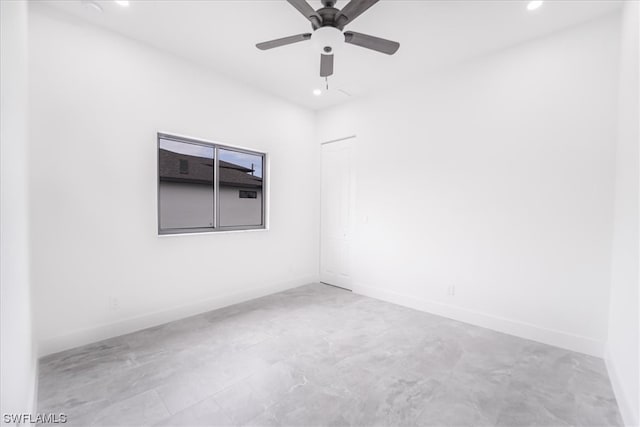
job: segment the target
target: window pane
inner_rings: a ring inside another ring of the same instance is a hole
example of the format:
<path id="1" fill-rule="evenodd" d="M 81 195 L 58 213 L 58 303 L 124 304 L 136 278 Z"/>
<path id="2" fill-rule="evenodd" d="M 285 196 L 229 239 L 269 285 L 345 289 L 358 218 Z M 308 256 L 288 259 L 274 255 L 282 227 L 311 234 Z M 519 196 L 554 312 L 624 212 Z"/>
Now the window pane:
<path id="1" fill-rule="evenodd" d="M 214 147 L 164 139 L 161 139 L 159 145 L 159 194 L 160 228 L 164 230 L 191 228 L 212 228 L 214 224 L 214 193 L 213 189 L 214 167 Z"/>
<path id="2" fill-rule="evenodd" d="M 221 227 L 258 226 L 263 225 L 263 155 L 244 153 L 226 149 L 219 149 L 219 210 Z"/>

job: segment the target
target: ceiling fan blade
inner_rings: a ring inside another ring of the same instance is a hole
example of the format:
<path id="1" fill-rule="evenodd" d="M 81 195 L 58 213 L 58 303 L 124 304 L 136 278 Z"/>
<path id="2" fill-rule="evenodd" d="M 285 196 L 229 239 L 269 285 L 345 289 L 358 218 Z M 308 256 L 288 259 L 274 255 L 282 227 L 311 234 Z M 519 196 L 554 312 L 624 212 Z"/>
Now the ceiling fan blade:
<path id="1" fill-rule="evenodd" d="M 327 55 L 321 54 L 321 59 L 320 76 L 323 77 L 327 77 L 333 75 L 334 55 Z"/>
<path id="2" fill-rule="evenodd" d="M 395 54 L 401 45 L 397 42 L 388 40 L 368 35 L 349 31 L 344 33 L 345 37 L 345 42 L 390 55 Z"/>
<path id="3" fill-rule="evenodd" d="M 311 39 L 311 33 L 304 33 L 306 34 L 301 34 L 282 38 L 260 43 L 256 44 L 256 47 L 261 50 L 266 50 L 286 45 Z"/>
<path id="4" fill-rule="evenodd" d="M 306 0 L 287 0 L 289 4 L 290 4 L 295 8 L 313 24 L 314 29 L 317 29 L 322 23 L 322 19 L 318 13 L 308 4 Z"/>
<path id="5" fill-rule="evenodd" d="M 380 0 L 351 0 L 338 14 L 335 19 L 338 27 L 342 28 L 349 23 L 353 22 L 354 20 L 368 9 Z"/>

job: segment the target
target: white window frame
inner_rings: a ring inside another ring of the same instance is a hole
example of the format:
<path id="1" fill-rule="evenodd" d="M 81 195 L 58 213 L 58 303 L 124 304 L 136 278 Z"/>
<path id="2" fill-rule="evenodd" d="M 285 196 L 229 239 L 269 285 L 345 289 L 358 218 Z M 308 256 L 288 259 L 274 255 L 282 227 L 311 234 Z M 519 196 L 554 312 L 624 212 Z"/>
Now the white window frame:
<path id="1" fill-rule="evenodd" d="M 156 151 L 157 159 L 156 163 L 157 185 L 157 231 L 160 236 L 172 235 L 199 234 L 216 233 L 234 231 L 251 231 L 268 230 L 267 222 L 268 214 L 267 210 L 268 206 L 267 200 L 269 195 L 268 186 L 268 153 L 194 138 L 175 135 L 168 133 L 158 132 L 156 142 Z M 213 207 L 214 225 L 210 227 L 186 228 L 161 228 L 160 189 L 160 140 L 169 140 L 183 143 L 210 147 L 214 149 L 214 165 L 213 178 L 214 184 L 212 188 L 213 194 Z M 262 216 L 260 225 L 236 226 L 220 226 L 219 179 L 219 149 L 260 156 L 262 160 Z"/>

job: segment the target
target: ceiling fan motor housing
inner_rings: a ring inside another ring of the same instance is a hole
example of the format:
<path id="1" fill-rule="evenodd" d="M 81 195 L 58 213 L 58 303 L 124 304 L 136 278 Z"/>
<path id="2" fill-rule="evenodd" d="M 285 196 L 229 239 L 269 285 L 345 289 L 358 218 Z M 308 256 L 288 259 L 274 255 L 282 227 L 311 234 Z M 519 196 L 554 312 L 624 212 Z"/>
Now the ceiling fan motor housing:
<path id="1" fill-rule="evenodd" d="M 325 26 L 319 28 L 312 33 L 311 41 L 315 49 L 325 55 L 331 55 L 342 48 L 345 42 L 345 37 L 341 30 L 330 26 Z"/>

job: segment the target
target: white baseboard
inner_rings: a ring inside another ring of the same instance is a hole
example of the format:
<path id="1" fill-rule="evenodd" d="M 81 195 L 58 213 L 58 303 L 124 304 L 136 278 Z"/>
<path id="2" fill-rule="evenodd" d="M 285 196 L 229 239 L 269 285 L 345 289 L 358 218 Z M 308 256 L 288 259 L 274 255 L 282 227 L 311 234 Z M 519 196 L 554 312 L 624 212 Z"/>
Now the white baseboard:
<path id="1" fill-rule="evenodd" d="M 358 284 L 354 284 L 353 292 L 370 297 L 448 318 L 523 338 L 602 358 L 604 354 L 604 343 L 587 337 L 576 335 L 561 331 L 544 328 L 536 325 L 479 312 L 443 303 Z"/>
<path id="2" fill-rule="evenodd" d="M 312 276 L 293 280 L 221 295 L 206 300 L 132 317 L 115 322 L 97 325 L 93 327 L 46 339 L 39 341 L 38 348 L 40 357 L 99 341 L 177 320 L 264 296 L 318 281 L 318 277 Z"/>
<path id="3" fill-rule="evenodd" d="M 621 383 L 620 374 L 616 368 L 608 351 L 607 351 L 604 358 L 607 370 L 621 415 L 625 426 L 630 427 L 636 427 L 640 426 L 640 420 L 636 418 L 636 415 L 632 409 L 631 403 L 629 398 L 625 393 Z"/>

